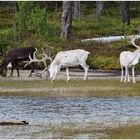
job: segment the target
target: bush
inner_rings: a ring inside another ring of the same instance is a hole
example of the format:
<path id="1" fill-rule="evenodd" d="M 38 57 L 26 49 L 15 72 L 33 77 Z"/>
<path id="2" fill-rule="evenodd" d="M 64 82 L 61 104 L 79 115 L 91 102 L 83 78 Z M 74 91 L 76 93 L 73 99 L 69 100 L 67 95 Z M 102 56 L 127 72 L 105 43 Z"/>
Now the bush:
<path id="1" fill-rule="evenodd" d="M 28 33 L 30 33 L 28 32 L 34 33 L 35 37 L 38 38 L 38 37 L 41 38 L 45 35 L 47 35 L 47 19 L 46 10 L 45 8 L 41 8 L 38 4 L 37 6 L 32 2 L 19 2 L 20 10 L 17 14 L 18 21 L 19 31 L 21 34 L 25 32 Z"/>

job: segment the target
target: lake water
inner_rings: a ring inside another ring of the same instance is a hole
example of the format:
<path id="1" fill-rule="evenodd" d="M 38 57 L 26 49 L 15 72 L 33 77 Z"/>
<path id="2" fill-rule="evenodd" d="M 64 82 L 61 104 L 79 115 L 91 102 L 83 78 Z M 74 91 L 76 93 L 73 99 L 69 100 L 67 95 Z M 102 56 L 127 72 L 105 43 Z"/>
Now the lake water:
<path id="1" fill-rule="evenodd" d="M 87 97 L 63 98 L 59 98 L 37 97 L 8 97 L 2 96 L 4 97 L 0 97 L 0 120 L 12 120 L 16 119 L 28 121 L 30 125 L 24 126 L 0 126 L 0 138 L 59 138 L 60 135 L 59 132 L 55 133 L 54 131 L 49 129 L 50 128 L 67 124 L 74 124 L 78 127 L 93 123 L 94 124 L 100 124 L 99 127 L 113 127 L 118 125 L 127 123 L 131 121 L 138 123 L 140 122 L 140 97 L 136 97 L 106 98 Z M 91 138 L 98 138 L 96 134 Z M 49 131 L 47 133 L 42 131 Z M 90 138 L 87 135 L 86 138 Z M 82 138 L 84 137 L 79 137 Z"/>

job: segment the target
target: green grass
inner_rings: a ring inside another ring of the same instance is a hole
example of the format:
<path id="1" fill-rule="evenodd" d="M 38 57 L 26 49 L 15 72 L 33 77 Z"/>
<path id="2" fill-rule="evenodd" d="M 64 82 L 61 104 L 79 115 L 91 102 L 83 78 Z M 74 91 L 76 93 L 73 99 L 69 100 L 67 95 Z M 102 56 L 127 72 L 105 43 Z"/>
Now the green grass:
<path id="1" fill-rule="evenodd" d="M 0 95 L 19 96 L 40 96 L 59 97 L 94 97 L 92 96 L 99 97 L 115 97 L 134 96 L 140 96 L 140 86 L 139 88 L 140 81 L 136 81 L 138 82 L 136 84 L 128 83 L 120 83 L 119 79 L 97 79 L 93 80 L 89 80 L 85 81 L 81 80 L 70 80 L 68 83 L 64 80 L 57 80 L 53 83 L 44 80 L 26 81 L 17 81 L 19 82 L 12 80 L 4 81 L 0 81 L 0 88 L 2 88 L 0 92 Z"/>
<path id="2" fill-rule="evenodd" d="M 59 124 L 50 124 L 46 127 L 42 128 L 42 130 L 41 131 L 32 133 L 32 134 L 31 138 L 35 138 L 39 136 L 46 138 L 47 138 L 49 133 L 53 134 L 52 138 L 59 139 L 71 139 L 76 138 L 85 139 L 92 139 L 96 138 L 105 139 L 139 139 L 140 137 L 140 125 L 130 124 L 129 123 L 125 125 L 116 127 L 114 128 L 101 126 L 103 125 L 101 124 L 91 122 L 84 124 L 77 124 L 72 122 L 66 123 L 61 122 L 63 123 Z"/>
<path id="3" fill-rule="evenodd" d="M 59 124 L 49 124 L 49 126 L 44 128 L 43 130 L 37 133 L 33 133 L 32 136 L 32 138 L 36 138 L 38 136 L 44 136 L 44 138 L 47 138 L 47 135 L 51 132 L 53 134 L 52 138 L 57 139 L 66 139 L 81 138 L 81 139 L 84 138 L 93 138 L 99 133 L 103 133 L 103 129 L 99 130 L 96 129 L 97 125 L 98 124 L 93 123 L 93 122 L 85 124 L 75 124 L 74 122 L 64 123 L 62 121 L 62 123 L 58 125 Z"/>
<path id="4" fill-rule="evenodd" d="M 130 124 L 123 126 L 109 130 L 107 130 L 107 133 L 108 137 L 106 138 L 113 139 L 140 139 L 140 125 L 128 125 Z"/>

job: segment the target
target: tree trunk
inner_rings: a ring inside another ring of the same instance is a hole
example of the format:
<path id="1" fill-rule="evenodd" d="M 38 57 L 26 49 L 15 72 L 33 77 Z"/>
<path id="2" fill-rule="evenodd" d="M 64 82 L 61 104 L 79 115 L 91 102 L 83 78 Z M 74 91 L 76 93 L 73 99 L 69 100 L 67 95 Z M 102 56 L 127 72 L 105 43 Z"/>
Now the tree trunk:
<path id="1" fill-rule="evenodd" d="M 108 42 L 113 42 L 118 41 L 124 39 L 132 37 L 130 36 L 125 36 L 121 35 L 123 36 L 113 36 L 105 37 L 93 38 L 87 39 L 83 39 L 82 42 L 88 41 L 92 41 L 103 42 L 108 43 L 106 42 L 110 43 Z M 139 37 L 140 39 L 140 35 L 136 35 L 138 39 Z"/>
<path id="2" fill-rule="evenodd" d="M 96 1 L 96 16 L 97 20 L 99 20 L 101 16 L 101 15 L 104 11 L 104 2 L 102 1 Z"/>
<path id="3" fill-rule="evenodd" d="M 122 1 L 122 23 L 125 23 L 123 24 L 127 23 L 127 25 L 130 25 L 130 2 L 128 1 Z"/>
<path id="4" fill-rule="evenodd" d="M 63 37 L 67 39 L 71 39 L 72 35 L 72 1 L 63 1 L 63 9 L 61 17 L 61 37 Z"/>
<path id="5" fill-rule="evenodd" d="M 74 1 L 74 18 L 78 20 L 80 20 L 80 1 Z"/>
<path id="6" fill-rule="evenodd" d="M 16 15 L 18 11 L 19 13 L 19 7 L 17 2 L 14 2 L 14 31 L 15 35 L 14 38 L 15 36 L 15 41 L 18 41 L 18 34 L 17 36 L 18 30 L 18 25 L 17 16 Z"/>

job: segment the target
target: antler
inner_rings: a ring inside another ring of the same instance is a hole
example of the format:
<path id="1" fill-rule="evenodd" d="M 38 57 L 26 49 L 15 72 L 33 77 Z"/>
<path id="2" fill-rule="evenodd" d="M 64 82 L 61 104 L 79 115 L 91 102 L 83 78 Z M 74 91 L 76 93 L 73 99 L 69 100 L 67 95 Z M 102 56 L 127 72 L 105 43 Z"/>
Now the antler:
<path id="1" fill-rule="evenodd" d="M 138 38 L 137 35 L 133 35 L 129 37 L 130 41 L 131 41 L 132 45 L 139 49 L 140 47 L 140 46 L 139 46 L 135 44 L 135 40 Z"/>
<path id="2" fill-rule="evenodd" d="M 37 51 L 37 49 L 35 47 L 36 50 L 33 54 L 33 58 L 32 60 L 30 53 L 29 56 L 29 62 L 23 66 L 25 67 L 30 64 L 34 62 L 35 62 L 36 58 L 35 59 L 35 55 Z"/>
<path id="3" fill-rule="evenodd" d="M 50 60 L 52 62 L 52 57 L 50 55 L 48 56 L 47 53 L 44 51 L 44 49 L 42 48 L 43 54 L 42 54 L 42 57 L 44 57 L 47 60 L 47 59 Z M 50 54 L 50 53 L 49 54 Z"/>
<path id="4" fill-rule="evenodd" d="M 29 62 L 23 66 L 25 67 L 30 64 L 34 62 L 39 62 L 37 63 L 43 62 L 46 68 L 47 66 L 46 61 L 47 59 L 51 61 L 52 63 L 52 58 L 48 56 L 45 52 L 43 48 L 42 47 L 43 52 L 42 57 L 42 59 L 38 60 L 40 59 L 37 59 L 35 55 L 36 55 L 37 49 L 36 50 L 33 54 L 33 58 L 32 59 L 30 53 L 29 56 Z"/>

